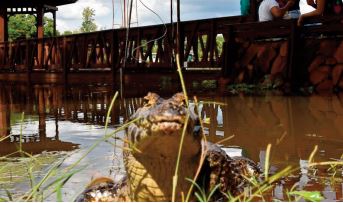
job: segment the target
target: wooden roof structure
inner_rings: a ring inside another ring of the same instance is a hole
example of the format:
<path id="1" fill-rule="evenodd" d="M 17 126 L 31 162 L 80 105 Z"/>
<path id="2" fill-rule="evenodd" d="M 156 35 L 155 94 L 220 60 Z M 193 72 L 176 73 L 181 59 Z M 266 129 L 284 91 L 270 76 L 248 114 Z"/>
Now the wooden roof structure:
<path id="1" fill-rule="evenodd" d="M 54 7 L 68 4 L 74 3 L 78 0 L 8 0 L 4 1 L 0 1 L 0 7 L 8 7 L 6 8 L 15 7 L 34 7 L 41 6 L 45 5 L 54 6 Z"/>
<path id="2" fill-rule="evenodd" d="M 45 13 L 50 12 L 53 14 L 54 26 L 54 35 L 56 35 L 56 11 L 58 10 L 57 6 L 75 3 L 78 0 L 1 0 L 0 3 L 0 42 L 8 41 L 8 22 L 9 16 L 19 14 L 23 14 L 36 15 L 37 38 L 44 38 L 44 32 L 43 19 Z"/>

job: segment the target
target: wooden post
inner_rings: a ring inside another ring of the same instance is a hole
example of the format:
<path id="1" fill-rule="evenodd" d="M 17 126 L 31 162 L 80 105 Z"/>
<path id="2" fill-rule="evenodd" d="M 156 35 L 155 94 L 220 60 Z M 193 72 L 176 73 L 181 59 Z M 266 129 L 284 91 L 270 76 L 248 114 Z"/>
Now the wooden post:
<path id="1" fill-rule="evenodd" d="M 7 14 L 7 8 L 5 7 L 1 8 L 0 9 L 0 42 L 4 42 L 8 40 L 7 37 L 8 37 L 7 33 L 8 33 L 7 27 L 8 23 Z"/>
<path id="2" fill-rule="evenodd" d="M 53 36 L 55 37 L 57 34 L 56 30 L 57 32 L 56 25 L 56 11 L 54 11 L 52 12 L 53 16 Z"/>
<path id="3" fill-rule="evenodd" d="M 231 24 L 228 28 L 228 35 L 227 42 L 224 42 L 223 46 L 224 48 L 224 52 L 222 58 L 223 59 L 222 66 L 222 73 L 224 77 L 230 76 L 229 77 L 233 76 L 235 63 L 237 59 L 237 45 L 235 41 L 234 27 Z"/>
<path id="4" fill-rule="evenodd" d="M 3 88 L 1 92 L 0 93 L 1 94 L 0 99 L 0 138 L 3 138 L 9 135 L 10 133 L 10 109 L 8 104 L 8 100 L 7 91 L 2 87 Z"/>
<path id="5" fill-rule="evenodd" d="M 113 79 L 112 78 L 114 89 L 118 87 L 114 86 L 117 84 L 118 72 L 119 65 L 120 61 L 119 56 L 119 45 L 118 34 L 118 30 L 112 30 L 112 43 L 111 60 L 112 66 L 111 68 Z"/>
<path id="6" fill-rule="evenodd" d="M 63 83 L 66 88 L 68 80 L 69 64 L 67 58 L 67 37 L 64 36 L 63 39 L 62 56 L 62 60 L 61 64 L 63 72 L 63 81 L 64 79 Z"/>
<path id="7" fill-rule="evenodd" d="M 25 53 L 26 51 L 25 60 L 25 67 L 27 71 L 27 79 L 30 84 L 31 80 L 32 66 L 33 66 L 31 58 L 32 56 L 32 54 L 29 54 L 33 51 L 31 50 L 30 49 L 30 42 L 32 41 L 26 40 L 26 48 Z"/>
<path id="8" fill-rule="evenodd" d="M 38 42 L 37 51 L 38 55 L 37 60 L 39 64 L 38 64 L 40 68 L 43 68 L 43 63 L 44 57 L 43 53 L 44 53 L 43 49 L 44 49 L 43 45 L 43 41 L 42 39 L 44 36 L 44 23 L 43 25 L 44 10 L 42 6 L 38 6 L 40 7 L 37 7 L 37 16 L 36 20 L 37 32 L 37 37 L 38 39 L 37 44 Z"/>
<path id="9" fill-rule="evenodd" d="M 288 51 L 288 64 L 287 68 L 286 73 L 287 80 L 292 82 L 291 83 L 292 89 L 299 87 L 300 83 L 306 78 L 304 71 L 305 70 L 306 71 L 305 67 L 302 67 L 301 62 L 301 55 L 300 57 L 301 51 L 301 47 L 303 47 L 301 44 L 299 29 L 300 29 L 297 25 L 297 21 L 296 19 L 292 21 L 291 29 L 291 33 L 289 38 Z"/>
<path id="10" fill-rule="evenodd" d="M 252 21 L 257 21 L 258 19 L 258 14 L 257 9 L 258 11 L 258 5 L 257 0 L 250 0 L 250 14 L 249 14 L 251 22 Z"/>
<path id="11" fill-rule="evenodd" d="M 42 6 L 38 6 L 40 7 L 37 7 L 37 23 L 36 21 L 37 25 L 37 38 L 40 39 L 44 37 L 44 27 L 43 20 L 44 14 L 44 10 Z"/>

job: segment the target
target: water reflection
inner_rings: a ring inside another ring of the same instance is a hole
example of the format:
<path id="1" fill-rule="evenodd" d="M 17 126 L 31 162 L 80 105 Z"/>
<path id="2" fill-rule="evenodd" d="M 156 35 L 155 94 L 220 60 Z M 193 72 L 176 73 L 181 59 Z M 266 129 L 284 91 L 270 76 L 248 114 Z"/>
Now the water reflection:
<path id="1" fill-rule="evenodd" d="M 213 98 L 209 100 L 219 103 L 204 103 L 200 106 L 203 120 L 211 141 L 216 142 L 220 141 L 224 137 L 235 135 L 234 138 L 224 142 L 227 145 L 236 145 L 240 146 L 248 151 L 250 157 L 256 160 L 260 159 L 259 155 L 266 147 L 270 142 L 273 146 L 272 160 L 275 166 L 298 165 L 299 160 L 306 160 L 313 150 L 315 145 L 319 145 L 319 155 L 316 160 L 328 160 L 331 158 L 339 158 L 343 153 L 343 128 L 342 124 L 343 114 L 343 100 L 338 96 L 322 97 L 318 96 L 306 97 L 289 97 L 273 96 L 261 97 L 242 96 L 236 97 Z M 223 116 L 218 118 L 219 113 Z M 206 120 L 210 120 L 209 124 Z"/>
<path id="2" fill-rule="evenodd" d="M 53 114 L 55 122 L 55 131 L 52 136 L 48 137 L 46 133 L 46 123 L 52 118 L 47 118 L 47 110 L 48 112 L 50 103 L 45 100 L 44 91 L 35 90 L 35 95 L 37 100 L 36 105 L 32 105 L 23 103 L 17 103 L 12 96 L 11 88 L 2 87 L 0 93 L 0 137 L 5 138 L 0 144 L 0 155 L 3 156 L 11 154 L 15 152 L 20 148 L 30 154 L 39 154 L 45 151 L 71 151 L 76 149 L 79 145 L 74 143 L 61 141 L 59 138 L 58 121 L 57 113 Z M 23 120 L 20 111 L 21 109 L 23 113 L 32 113 L 27 115 L 28 119 Z M 36 133 L 33 126 L 28 123 L 38 123 Z M 36 113 L 32 114 L 35 108 Z M 53 111 L 57 112 L 57 108 Z M 25 111 L 23 108 L 24 105 Z M 31 127 L 31 129 L 27 128 Z"/>
<path id="3" fill-rule="evenodd" d="M 277 184 L 272 193 L 273 198 L 281 200 L 287 200 L 283 192 L 286 188 L 290 188 L 296 183 L 298 189 L 320 190 L 327 200 L 342 200 L 342 183 L 331 185 L 327 182 L 321 183 L 313 173 L 307 169 L 307 160 L 315 145 L 319 146 L 319 151 L 316 157 L 316 161 L 326 161 L 334 158 L 339 159 L 343 153 L 343 102 L 342 95 L 301 97 L 263 96 L 240 96 L 230 97 L 202 97 L 199 105 L 201 117 L 209 140 L 213 142 L 218 142 L 233 135 L 233 138 L 222 142 L 225 152 L 235 156 L 245 155 L 264 166 L 265 150 L 268 143 L 272 143 L 271 174 L 289 165 L 300 167 L 300 171 L 292 177 Z M 0 155 L 9 154 L 17 149 L 20 137 L 20 127 L 23 122 L 22 140 L 23 149 L 31 153 L 38 154 L 44 151 L 71 151 L 78 147 L 84 151 L 98 138 L 102 136 L 108 107 L 114 94 L 111 86 L 79 86 L 66 88 L 61 86 L 45 85 L 30 86 L 0 85 L 0 137 L 11 136 L 0 144 Z M 92 170 L 106 170 L 109 175 L 113 175 L 113 169 L 120 167 L 120 149 L 114 152 L 112 146 L 104 144 L 101 149 L 92 155 L 84 164 L 93 164 L 93 167 L 85 172 L 79 174 L 76 188 L 81 188 L 89 179 Z M 129 98 L 116 102 L 110 114 L 110 126 L 114 127 L 123 123 L 138 108 L 142 105 L 144 101 L 140 98 Z M 81 155 L 77 153 L 64 164 L 69 165 Z M 74 194 L 75 194 L 75 184 L 65 186 Z M 25 112 L 25 121 L 21 122 L 21 112 Z M 106 159 L 99 159 L 99 156 L 106 156 Z M 324 176 L 328 176 L 327 172 Z"/>

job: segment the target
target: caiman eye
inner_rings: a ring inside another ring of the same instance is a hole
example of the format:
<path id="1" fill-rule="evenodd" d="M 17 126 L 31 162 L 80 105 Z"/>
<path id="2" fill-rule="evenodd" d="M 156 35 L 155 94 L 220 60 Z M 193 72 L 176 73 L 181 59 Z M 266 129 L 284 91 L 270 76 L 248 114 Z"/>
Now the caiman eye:
<path id="1" fill-rule="evenodd" d="M 148 99 L 144 98 L 143 101 L 143 106 L 149 107 L 150 105 L 151 107 L 151 103 L 149 103 L 150 99 Z"/>
<path id="2" fill-rule="evenodd" d="M 173 98 L 174 101 L 180 105 L 178 106 L 185 106 L 186 104 L 186 99 L 183 93 L 178 93 L 174 95 Z"/>
<path id="3" fill-rule="evenodd" d="M 145 107 L 148 107 L 154 105 L 158 102 L 160 98 L 158 94 L 149 92 L 143 99 L 143 103 Z"/>

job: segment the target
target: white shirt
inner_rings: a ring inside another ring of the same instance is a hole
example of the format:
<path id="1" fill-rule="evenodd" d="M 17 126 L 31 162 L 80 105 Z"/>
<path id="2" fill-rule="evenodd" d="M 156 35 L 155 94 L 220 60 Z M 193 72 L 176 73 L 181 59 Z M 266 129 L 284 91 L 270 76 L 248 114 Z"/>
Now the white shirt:
<path id="1" fill-rule="evenodd" d="M 276 6 L 279 7 L 279 4 L 274 0 L 263 0 L 260 5 L 259 10 L 259 21 L 270 21 L 274 19 L 274 18 L 271 12 L 271 9 Z"/>

